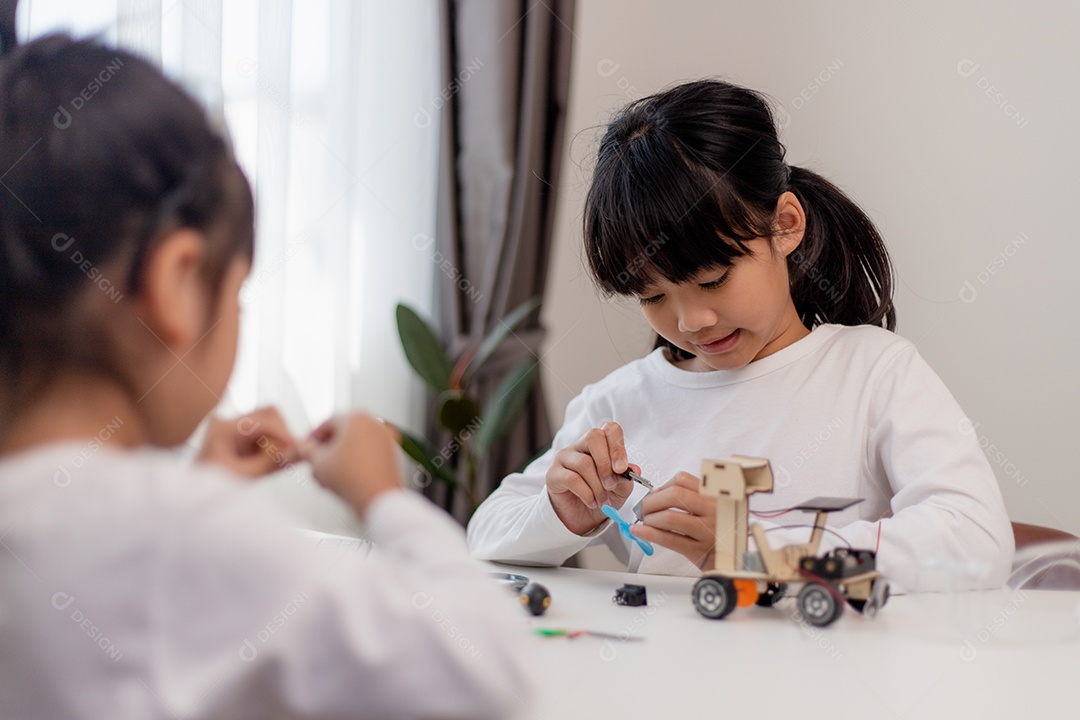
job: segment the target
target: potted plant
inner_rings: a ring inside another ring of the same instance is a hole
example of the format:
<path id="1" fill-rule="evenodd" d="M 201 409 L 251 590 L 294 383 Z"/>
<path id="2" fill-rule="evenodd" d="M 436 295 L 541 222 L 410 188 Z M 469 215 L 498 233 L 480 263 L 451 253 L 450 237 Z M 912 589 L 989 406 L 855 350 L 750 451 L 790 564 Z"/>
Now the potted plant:
<path id="1" fill-rule="evenodd" d="M 436 393 L 435 423 L 452 437 L 440 451 L 422 438 L 404 431 L 400 432 L 400 447 L 434 479 L 464 494 L 471 514 L 479 504 L 477 493 L 477 471 L 481 457 L 511 430 L 524 407 L 535 378 L 538 362 L 533 356 L 520 361 L 507 370 L 484 407 L 469 391 L 469 385 L 479 368 L 483 366 L 517 326 L 541 303 L 539 297 L 533 297 L 515 308 L 478 344 L 469 345 L 458 357 L 453 359 L 430 325 L 407 305 L 399 304 L 396 309 L 397 328 L 406 358 L 417 375 Z"/>

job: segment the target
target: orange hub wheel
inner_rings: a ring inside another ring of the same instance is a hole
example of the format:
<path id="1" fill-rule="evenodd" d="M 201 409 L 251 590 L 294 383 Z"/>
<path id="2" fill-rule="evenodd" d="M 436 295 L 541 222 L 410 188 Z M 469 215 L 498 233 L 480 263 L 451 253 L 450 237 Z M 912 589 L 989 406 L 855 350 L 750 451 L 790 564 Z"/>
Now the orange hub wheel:
<path id="1" fill-rule="evenodd" d="M 737 596 L 736 606 L 741 608 L 751 606 L 755 604 L 759 597 L 759 593 L 756 581 L 745 579 L 734 579 Z"/>

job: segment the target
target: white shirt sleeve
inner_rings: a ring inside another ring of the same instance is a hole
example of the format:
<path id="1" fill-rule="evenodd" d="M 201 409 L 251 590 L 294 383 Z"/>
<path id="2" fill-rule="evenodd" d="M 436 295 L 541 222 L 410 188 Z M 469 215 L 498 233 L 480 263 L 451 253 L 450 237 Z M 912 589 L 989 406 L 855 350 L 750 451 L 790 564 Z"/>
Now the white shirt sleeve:
<path id="1" fill-rule="evenodd" d="M 1012 529 L 996 478 L 972 431 L 969 421 L 943 382 L 910 344 L 899 350 L 878 378 L 869 406 L 864 482 L 874 482 L 873 478 L 887 478 L 891 487 L 882 489 L 891 496 L 889 517 L 879 522 L 864 519 L 833 530 L 843 539 L 826 532 L 822 542 L 823 549 L 850 544 L 856 548 L 873 549 L 879 546 L 878 567 L 897 589 L 909 591 L 956 591 L 1002 587 L 1009 576 L 1014 550 Z M 770 541 L 779 544 L 789 540 L 786 530 L 769 534 Z"/>
<path id="2" fill-rule="evenodd" d="M 559 450 L 573 443 L 598 423 L 589 416 L 588 387 L 584 392 L 569 402 L 563 426 L 556 435 L 549 450 L 526 467 L 524 471 L 507 476 L 500 485 L 479 507 L 468 524 L 467 537 L 472 556 L 480 559 L 530 565 L 559 566 L 571 556 L 587 546 L 611 525 L 608 520 L 586 535 L 578 535 L 567 528 L 554 511 L 546 487 L 546 474 Z"/>
<path id="3" fill-rule="evenodd" d="M 533 644 L 516 600 L 483 575 L 468 554 L 459 527 L 446 515 L 407 491 L 392 491 L 377 498 L 365 519 L 377 551 L 364 560 L 353 553 L 332 559 L 285 528 L 286 523 L 252 522 L 251 515 L 267 517 L 277 508 L 253 506 L 252 497 L 239 492 L 236 501 L 203 510 L 179 527 L 164 529 L 174 540 L 163 547 L 154 605 L 156 646 L 147 685 L 176 714 L 193 718 L 333 717 L 472 718 L 505 717 L 530 699 L 531 681 L 528 671 Z"/>

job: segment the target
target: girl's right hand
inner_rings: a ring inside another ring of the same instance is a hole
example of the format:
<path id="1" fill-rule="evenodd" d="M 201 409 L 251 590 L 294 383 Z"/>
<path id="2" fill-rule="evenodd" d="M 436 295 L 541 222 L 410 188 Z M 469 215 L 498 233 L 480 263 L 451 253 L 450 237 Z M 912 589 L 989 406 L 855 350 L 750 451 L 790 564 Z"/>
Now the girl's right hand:
<path id="1" fill-rule="evenodd" d="M 573 444 L 559 451 L 546 474 L 546 487 L 554 510 L 567 528 L 579 535 L 589 532 L 606 519 L 600 508 L 604 503 L 620 508 L 634 489 L 634 483 L 617 475 L 632 467 L 628 462 L 621 425 L 609 421 L 601 428 L 593 428 Z"/>
<path id="2" fill-rule="evenodd" d="M 257 478 L 285 468 L 297 458 L 296 441 L 278 410 L 272 407 L 264 407 L 240 417 L 227 420 L 212 416 L 209 419 L 198 459 L 221 465 L 241 477 Z"/>
<path id="3" fill-rule="evenodd" d="M 311 463 L 313 474 L 319 483 L 341 497 L 362 515 L 373 500 L 384 492 L 400 488 L 403 483 L 399 464 L 398 447 L 393 430 L 367 413 L 333 417 L 316 429 L 300 447 L 301 455 Z"/>

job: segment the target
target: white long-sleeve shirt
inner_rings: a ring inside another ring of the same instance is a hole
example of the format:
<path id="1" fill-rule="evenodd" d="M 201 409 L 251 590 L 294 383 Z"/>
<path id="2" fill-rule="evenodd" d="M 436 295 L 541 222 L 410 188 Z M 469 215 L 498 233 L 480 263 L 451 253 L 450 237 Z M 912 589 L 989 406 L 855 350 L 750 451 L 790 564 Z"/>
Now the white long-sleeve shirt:
<path id="1" fill-rule="evenodd" d="M 790 346 L 739 369 L 692 372 L 675 367 L 660 349 L 615 371 L 571 401 L 551 449 L 518 474 L 509 475 L 477 511 L 468 526 L 468 540 L 474 557 L 525 564 L 558 565 L 593 541 L 606 541 L 633 572 L 694 576 L 701 572 L 682 555 L 661 547 L 647 557 L 609 522 L 583 537 L 569 531 L 554 512 L 544 481 L 556 453 L 592 429 L 613 420 L 623 427 L 629 461 L 641 466 L 643 476 L 660 485 L 682 470 L 700 477 L 701 460 L 738 454 L 769 458 L 774 472 L 774 492 L 751 495 L 750 510 L 758 512 L 786 509 L 817 496 L 859 497 L 865 502 L 829 516 L 828 526 L 856 548 L 875 549 L 880 541 L 878 566 L 898 588 L 910 590 L 953 590 L 1004 585 L 1015 549 L 1011 527 L 994 474 L 957 402 L 910 342 L 878 327 L 823 325 Z M 773 531 L 766 536 L 773 547 L 807 540 L 808 528 Z M 760 524 L 766 527 L 812 523 L 813 515 L 794 512 Z M 637 485 L 619 515 L 633 523 L 633 507 L 648 491 Z M 821 548 L 828 549 L 844 543 L 826 532 Z"/>
<path id="2" fill-rule="evenodd" d="M 468 554 L 459 526 L 424 500 L 406 491 L 387 492 L 375 500 L 365 518 L 376 552 L 368 558 L 328 553 L 293 528 L 297 522 L 243 481 L 207 465 L 181 465 L 167 452 L 148 450 L 122 452 L 93 445 L 56 444 L 6 458 L 0 466 L 0 717 L 65 719 L 136 718 L 306 718 L 503 717 L 530 697 L 529 643 L 518 604 L 481 572 Z"/>

